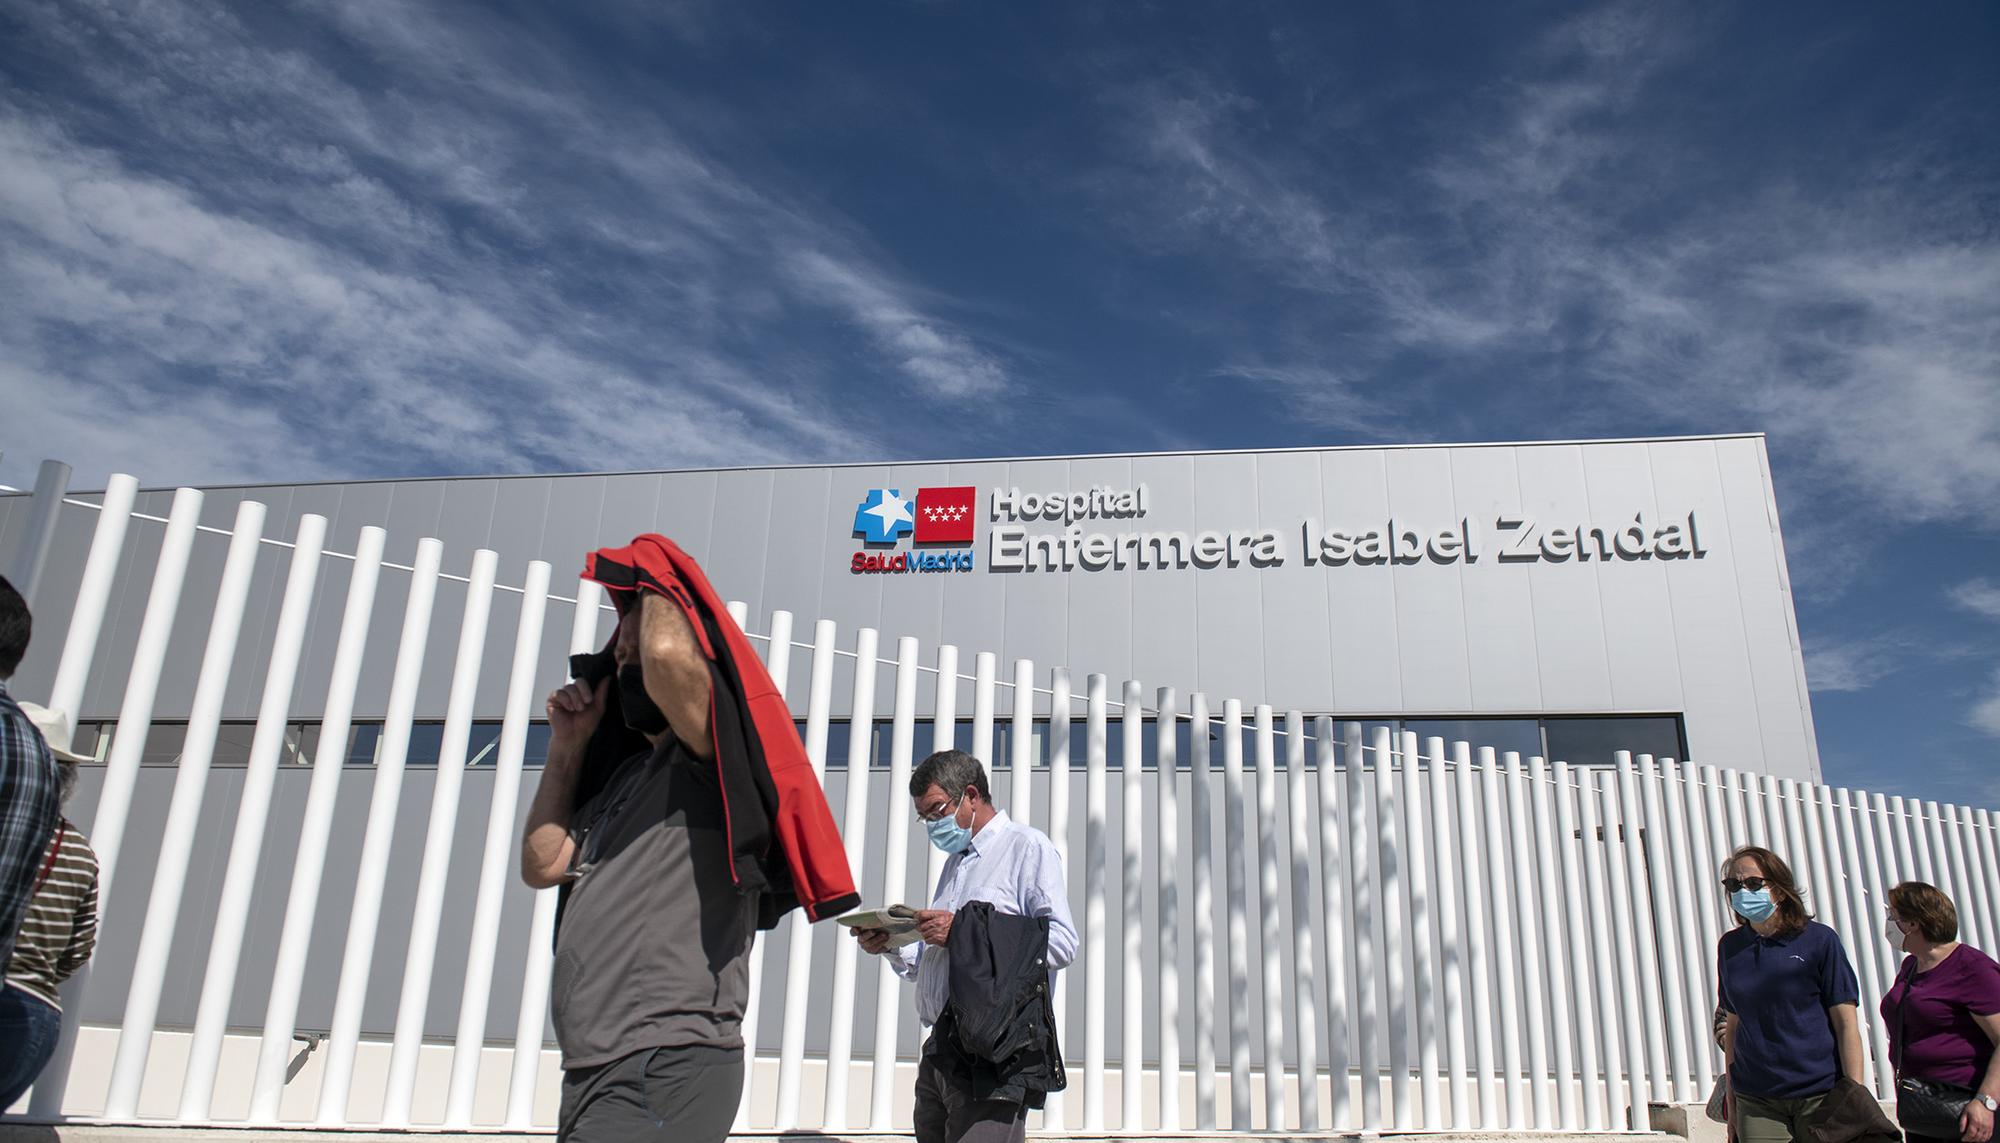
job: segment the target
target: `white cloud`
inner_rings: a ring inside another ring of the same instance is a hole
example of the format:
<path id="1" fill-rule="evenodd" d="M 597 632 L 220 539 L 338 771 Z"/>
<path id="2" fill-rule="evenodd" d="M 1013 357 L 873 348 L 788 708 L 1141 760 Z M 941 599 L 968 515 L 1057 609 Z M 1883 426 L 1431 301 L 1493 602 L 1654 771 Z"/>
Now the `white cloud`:
<path id="1" fill-rule="evenodd" d="M 1812 692 L 1852 692 L 1866 690 L 1900 670 L 1909 660 L 1911 648 L 1907 640 L 1889 636 L 1877 636 L 1843 641 L 1809 638 L 1804 649 L 1806 675 Z"/>
<path id="2" fill-rule="evenodd" d="M 1367 396 L 1384 376 L 1463 384 L 1508 369 L 1525 389 L 1521 402 L 1546 400 L 1540 426 L 1549 436 L 1645 425 L 1664 431 L 1767 429 L 1786 469 L 1787 511 L 2000 524 L 2000 312 L 2000 237 L 1985 222 L 1992 186 L 1980 161 L 1931 133 L 1911 132 L 1870 156 L 1866 177 L 1793 182 L 1769 166 L 1723 183 L 1701 150 L 1665 126 L 1687 94 L 1685 65 L 1701 53 L 1703 29 L 1642 6 L 1612 3 L 1556 28 L 1448 123 L 1412 123 L 1397 136 L 1415 170 L 1385 195 L 1344 177 L 1341 143 L 1273 147 L 1268 114 L 1215 79 L 1178 72 L 1113 96 L 1129 160 L 1098 183 L 1138 243 L 1200 252 L 1296 287 L 1285 307 L 1303 358 L 1340 360 L 1350 391 Z M 1555 368 L 1565 380 L 1556 388 L 1535 388 Z"/>
<path id="3" fill-rule="evenodd" d="M 1412 439 L 1408 427 L 1399 425 L 1395 410 L 1357 390 L 1352 378 L 1332 369 L 1311 365 L 1232 364 L 1213 371 L 1216 377 L 1260 384 L 1276 391 L 1290 413 L 1318 425 L 1373 436 L 1398 435 L 1400 440 Z"/>
<path id="4" fill-rule="evenodd" d="M 1968 720 L 1974 727 L 1992 736 L 2000 737 L 2000 670 L 1996 670 L 1987 683 L 1985 695 L 1978 699 L 1970 710 Z"/>
<path id="5" fill-rule="evenodd" d="M 1956 585 L 1948 590 L 1948 598 L 1956 605 L 1966 610 L 1990 619 L 2000 620 L 2000 580 L 1989 578 L 1976 578 Z"/>
<path id="6" fill-rule="evenodd" d="M 995 396 L 1007 387 L 1007 374 L 999 362 L 965 338 L 912 309 L 904 294 L 891 284 L 853 264 L 835 261 L 818 250 L 797 253 L 789 262 L 789 270 L 806 296 L 845 314 L 868 333 L 880 351 L 922 389 L 953 398 Z"/>
<path id="7" fill-rule="evenodd" d="M 279 49 L 221 8 L 176 2 L 130 6 L 84 0 L 23 8 L 21 40 L 68 66 L 66 99 L 24 98 L 0 85 L 0 324 L 9 475 L 29 472 L 28 442 L 77 464 L 79 483 L 117 468 L 153 481 L 302 478 L 383 473 L 665 466 L 852 458 L 882 451 L 880 428 L 845 414 L 837 392 L 853 373 L 887 372 L 934 412 L 1006 386 L 1005 364 L 861 247 L 839 215 L 786 195 L 784 172 L 743 170 L 701 150 L 643 100 L 608 105 L 573 62 L 498 22 L 465 23 L 422 8 L 321 7 L 340 31 L 314 27 L 310 10 Z M 317 49 L 342 35 L 388 83 L 350 81 Z M 826 311 L 857 333 L 864 352 L 840 360 L 808 311 Z M 800 277 L 795 251 L 814 250 L 816 274 Z"/>

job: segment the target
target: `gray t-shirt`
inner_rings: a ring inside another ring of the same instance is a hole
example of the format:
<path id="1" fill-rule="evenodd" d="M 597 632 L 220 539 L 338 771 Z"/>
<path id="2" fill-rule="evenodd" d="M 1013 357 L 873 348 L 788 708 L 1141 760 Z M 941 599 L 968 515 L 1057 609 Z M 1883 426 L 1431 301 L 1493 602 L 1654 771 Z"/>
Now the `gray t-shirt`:
<path id="1" fill-rule="evenodd" d="M 748 962 L 757 915 L 755 895 L 738 892 L 731 875 L 724 809 L 713 766 L 691 757 L 670 736 L 658 750 L 628 759 L 599 793 L 572 815 L 571 832 L 577 842 L 576 869 L 558 930 L 553 992 L 554 1023 L 566 1070 L 598 1066 L 644 1049 L 698 1045 L 739 1049 L 748 989 Z"/>

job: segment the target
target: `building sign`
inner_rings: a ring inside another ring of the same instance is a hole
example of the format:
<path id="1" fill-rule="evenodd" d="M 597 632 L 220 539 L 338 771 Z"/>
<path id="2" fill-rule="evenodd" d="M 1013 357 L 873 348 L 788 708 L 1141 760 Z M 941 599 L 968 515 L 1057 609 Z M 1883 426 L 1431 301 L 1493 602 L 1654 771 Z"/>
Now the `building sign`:
<path id="1" fill-rule="evenodd" d="M 1611 520 L 1547 520 L 1524 514 L 1502 514 L 1488 521 L 1465 517 L 1437 528 L 1395 519 L 1329 526 L 1309 517 L 1286 529 L 1210 530 L 1148 530 L 1142 523 L 1127 530 L 1098 530 L 1095 521 L 1143 521 L 1152 505 L 1149 489 L 1143 484 L 1131 490 L 1100 486 L 1081 491 L 1025 492 L 1012 487 L 991 492 L 986 568 L 991 571 L 1036 572 L 1240 567 L 1271 568 L 1295 562 L 1308 567 L 1359 567 L 1434 564 L 1609 562 L 1698 559 L 1707 555 L 1695 511 L 1659 520 L 1642 511 Z M 976 489 L 969 487 L 919 488 L 914 499 L 905 499 L 897 489 L 871 489 L 856 508 L 853 533 L 871 548 L 852 555 L 853 573 L 968 572 L 974 569 Z M 906 535 L 914 550 L 893 550 Z M 922 550 L 955 545 L 956 551 Z"/>
<path id="2" fill-rule="evenodd" d="M 858 551 L 852 555 L 850 570 L 856 574 L 895 574 L 969 571 L 973 570 L 977 489 L 970 486 L 919 488 L 913 500 L 904 498 L 899 489 L 878 488 L 870 490 L 855 509 L 853 534 L 875 550 Z M 957 547 L 954 551 L 925 550 L 893 551 L 900 539 L 909 536 L 914 549 Z"/>

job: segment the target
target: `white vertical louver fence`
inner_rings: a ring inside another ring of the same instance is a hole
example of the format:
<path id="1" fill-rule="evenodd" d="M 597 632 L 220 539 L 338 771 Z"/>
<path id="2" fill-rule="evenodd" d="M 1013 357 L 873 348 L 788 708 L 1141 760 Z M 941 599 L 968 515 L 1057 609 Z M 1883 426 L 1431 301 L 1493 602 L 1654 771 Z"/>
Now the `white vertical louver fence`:
<path id="1" fill-rule="evenodd" d="M 1003 807 L 1051 835 L 1065 856 L 1083 948 L 1056 997 L 1072 1085 L 1031 1123 L 1046 1132 L 1643 1130 L 1648 1103 L 1702 1101 L 1720 1063 L 1709 1037 L 1716 941 L 1728 921 L 1716 882 L 1721 859 L 1737 843 L 1766 844 L 1791 858 L 1819 919 L 1840 930 L 1862 979 L 1873 1083 L 1887 1095 L 1886 1033 L 1872 1012 L 1895 967 L 1876 933 L 1887 887 L 1910 877 L 1939 883 L 1960 904 L 1967 941 L 2000 948 L 2000 848 L 1991 811 L 1853 792 L 1642 754 L 1592 769 L 1291 711 L 1089 675 L 976 653 L 897 640 L 819 620 L 801 642 L 792 614 L 748 618 L 794 705 L 804 696 L 804 735 L 870 903 L 918 898 L 937 877 L 936 856 L 913 851 L 906 786 L 921 729 L 986 761 Z M 291 541 L 242 793 L 227 821 L 203 818 L 203 793 L 267 516 L 261 503 L 242 504 L 215 584 L 188 579 L 203 494 L 182 488 L 164 519 L 135 515 L 136 482 L 119 475 L 93 509 L 95 531 L 50 695 L 50 706 L 79 709 L 116 575 L 150 580 L 136 651 L 120 664 L 122 700 L 93 821 L 109 923 L 141 925 L 130 982 L 75 982 L 68 1011 L 91 989 L 123 987 L 119 1026 L 81 1030 L 109 1053 L 66 1052 L 33 1093 L 33 1113 L 213 1124 L 222 1105 L 247 1106 L 249 1121 L 342 1127 L 550 1128 L 556 1059 L 545 1041 L 554 891 L 531 894 L 514 875 L 525 746 L 548 673 L 543 628 L 567 623 L 570 650 L 593 649 L 609 630 L 597 588 L 550 596 L 548 563 L 504 570 L 482 549 L 465 577 L 442 577 L 443 545 L 423 538 L 408 567 L 384 562 L 385 533 L 365 527 L 352 554 L 323 550 L 326 520 L 306 514 Z M 809 934 L 796 914 L 757 941 L 742 1130 L 906 1131 L 914 1057 L 911 992 L 837 934 Z M 352 885 L 326 881 L 347 738 L 382 584 L 391 574 L 407 578 L 382 733 Z M 296 836 L 269 838 L 272 791 L 307 627 L 336 629 L 317 755 Z M 474 702 L 489 627 L 503 610 L 514 634 L 492 795 L 483 821 L 459 815 Z M 139 845 L 133 802 L 161 675 L 198 673 L 163 829 Z M 455 663 L 422 845 L 393 836 L 424 661 L 448 654 Z M 175 944 L 197 834 L 230 836 L 216 921 L 205 948 Z M 433 996 L 446 898 L 473 904 L 459 993 Z M 181 600 L 213 591 L 205 653 L 194 663 L 166 659 Z M 331 989 L 335 1001 L 315 1068 L 294 1068 L 302 995 Z M 193 1029 L 158 1028 L 163 985 L 174 968 L 201 980 Z M 518 1025 L 510 1039 L 487 1035 L 497 965 L 521 964 Z M 364 996 L 387 977 L 400 982 L 392 1031 L 363 1035 Z M 339 613 L 310 614 L 316 577 L 331 558 L 351 564 Z M 270 983 L 260 1026 L 229 1026 L 233 991 L 254 973 Z M 347 906 L 334 974 L 308 975 L 313 933 Z M 282 914 L 275 959 L 243 959 L 246 919 Z M 391 877 L 417 885 L 407 931 L 384 930 L 383 898 Z M 532 896 L 526 942 L 501 943 L 506 902 Z M 433 614 L 441 578 L 464 580 L 462 614 Z M 134 862 L 152 867 L 143 908 L 118 884 Z M 454 1002 L 454 1037 L 425 1037 L 426 1015 Z M 836 731 L 853 761 L 837 786 L 825 763 Z M 451 862 L 454 835 L 479 835 L 478 860 Z M 844 680 L 851 721 L 832 726 L 837 680 Z M 156 542 L 127 544 L 139 527 L 163 529 Z"/>

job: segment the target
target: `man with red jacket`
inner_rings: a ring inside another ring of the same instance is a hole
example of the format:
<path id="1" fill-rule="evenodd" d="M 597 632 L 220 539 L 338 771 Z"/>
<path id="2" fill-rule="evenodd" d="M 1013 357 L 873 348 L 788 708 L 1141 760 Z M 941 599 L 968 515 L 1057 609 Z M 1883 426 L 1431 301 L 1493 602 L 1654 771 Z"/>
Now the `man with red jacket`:
<path id="1" fill-rule="evenodd" d="M 724 1140 L 738 1107 L 745 1071 L 742 1030 L 754 933 L 798 902 L 813 919 L 858 901 L 832 821 L 790 719 L 776 717 L 776 689 L 694 563 L 663 537 L 591 554 L 584 574 L 611 589 L 621 620 L 608 652 L 573 659 L 577 679 L 549 695 L 549 752 L 523 838 L 522 876 L 534 888 L 562 886 L 551 1006 L 564 1067 L 558 1138 L 590 1143 L 643 1138 L 685 1143 Z"/>

